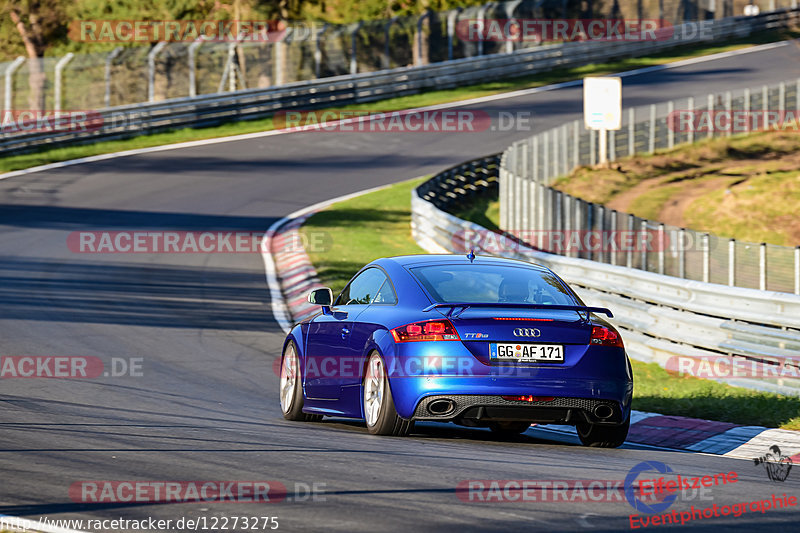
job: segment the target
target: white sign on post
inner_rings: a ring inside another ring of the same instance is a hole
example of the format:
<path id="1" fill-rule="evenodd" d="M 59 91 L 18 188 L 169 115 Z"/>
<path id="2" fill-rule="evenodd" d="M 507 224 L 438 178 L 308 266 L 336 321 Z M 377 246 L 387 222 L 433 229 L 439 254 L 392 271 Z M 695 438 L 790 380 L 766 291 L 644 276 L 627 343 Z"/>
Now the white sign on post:
<path id="1" fill-rule="evenodd" d="M 607 130 L 617 130 L 621 128 L 622 114 L 621 100 L 622 96 L 622 90 L 621 77 L 586 77 L 584 81 L 584 117 L 585 125 L 588 129 L 599 130 L 599 164 L 605 164 L 607 160 Z"/>

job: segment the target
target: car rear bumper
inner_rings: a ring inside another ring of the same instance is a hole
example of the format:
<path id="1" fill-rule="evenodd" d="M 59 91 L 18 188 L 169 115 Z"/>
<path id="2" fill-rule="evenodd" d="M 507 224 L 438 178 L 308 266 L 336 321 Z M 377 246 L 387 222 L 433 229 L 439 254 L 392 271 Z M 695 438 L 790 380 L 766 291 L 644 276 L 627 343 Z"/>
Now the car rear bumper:
<path id="1" fill-rule="evenodd" d="M 582 422 L 620 424 L 630 415 L 633 381 L 620 380 L 564 379 L 557 380 L 474 377 L 421 377 L 391 380 L 392 394 L 398 414 L 402 417 L 420 420 L 454 420 L 464 418 L 483 420 L 527 420 L 540 423 L 573 423 Z M 436 412 L 441 403 L 432 411 L 429 406 L 437 400 L 452 401 L 453 410 Z M 519 395 L 533 396 L 533 402 L 507 400 L 502 397 Z M 610 407 L 612 412 L 609 416 L 600 416 L 608 413 L 597 412 L 597 408 L 602 405 Z"/>

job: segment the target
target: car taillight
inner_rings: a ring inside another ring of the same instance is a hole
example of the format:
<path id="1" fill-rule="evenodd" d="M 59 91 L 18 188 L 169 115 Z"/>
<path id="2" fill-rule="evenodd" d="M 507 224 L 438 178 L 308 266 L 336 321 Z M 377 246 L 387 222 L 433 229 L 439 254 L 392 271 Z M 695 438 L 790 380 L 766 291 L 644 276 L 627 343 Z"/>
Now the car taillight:
<path id="1" fill-rule="evenodd" d="M 516 395 L 508 396 L 504 395 L 502 398 L 508 401 L 521 401 L 533 403 L 534 402 L 550 402 L 554 401 L 555 397 L 534 396 L 530 395 Z"/>
<path id="2" fill-rule="evenodd" d="M 455 329 L 449 320 L 433 320 L 404 325 L 390 330 L 396 343 L 423 341 L 456 341 L 461 339 Z"/>
<path id="3" fill-rule="evenodd" d="M 604 326 L 593 326 L 591 335 L 590 344 L 595 345 L 610 346 L 624 348 L 620 334 L 612 328 Z"/>

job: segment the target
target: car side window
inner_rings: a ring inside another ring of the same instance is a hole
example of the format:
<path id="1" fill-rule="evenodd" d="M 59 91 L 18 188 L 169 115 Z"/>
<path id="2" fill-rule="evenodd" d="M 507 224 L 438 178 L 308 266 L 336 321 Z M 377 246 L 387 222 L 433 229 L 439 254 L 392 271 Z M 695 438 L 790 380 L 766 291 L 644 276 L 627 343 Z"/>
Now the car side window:
<path id="1" fill-rule="evenodd" d="M 378 268 L 370 268 L 365 270 L 353 279 L 337 298 L 335 304 L 336 306 L 343 305 L 369 304 L 377 297 L 382 286 L 387 279 L 384 273 Z"/>
<path id="2" fill-rule="evenodd" d="M 381 304 L 392 305 L 397 304 L 397 298 L 392 286 L 392 285 L 387 278 L 382 285 L 372 303 L 375 304 Z"/>

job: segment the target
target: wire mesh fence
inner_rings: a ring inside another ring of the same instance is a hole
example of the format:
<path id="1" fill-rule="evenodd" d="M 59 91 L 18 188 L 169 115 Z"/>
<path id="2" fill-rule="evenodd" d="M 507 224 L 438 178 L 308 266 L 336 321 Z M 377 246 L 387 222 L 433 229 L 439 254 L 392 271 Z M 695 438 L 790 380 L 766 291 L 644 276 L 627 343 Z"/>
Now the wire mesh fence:
<path id="1" fill-rule="evenodd" d="M 609 263 L 687 279 L 748 288 L 800 294 L 800 248 L 741 241 L 645 219 L 588 202 L 550 187 L 552 181 L 577 167 L 594 165 L 598 162 L 599 132 L 585 129 L 579 120 L 515 143 L 503 155 L 500 176 L 500 227 L 544 251 Z M 797 131 L 800 127 L 800 84 L 799 79 L 776 84 L 624 110 L 621 130 L 608 132 L 608 159 L 613 162 L 617 158 L 671 148 L 680 144 L 770 128 Z"/>
<path id="2" fill-rule="evenodd" d="M 121 46 L 109 52 L 74 55 L 62 65 L 60 76 L 55 70 L 64 57 L 50 57 L 38 60 L 24 59 L 12 68 L 13 62 L 0 63 L 0 70 L 8 81 L 0 89 L 4 110 L 37 109 L 43 104 L 46 109 L 94 109 L 252 88 L 263 88 L 298 81 L 445 61 L 534 47 L 563 39 L 538 35 L 514 37 L 510 34 L 473 38 L 472 30 L 506 22 L 604 19 L 637 20 L 659 20 L 659 26 L 678 25 L 688 21 L 709 21 L 743 13 L 748 0 L 723 0 L 717 3 L 706 0 L 619 0 L 612 3 L 544 2 L 540 0 L 511 0 L 440 12 L 429 11 L 421 15 L 338 25 L 315 23 L 296 24 L 270 41 L 210 42 L 176 42 Z M 798 0 L 764 0 L 755 2 L 763 12 L 796 6 Z M 37 69 L 41 69 L 42 83 L 34 81 Z M 742 32 L 747 33 L 747 25 L 742 25 Z"/>

